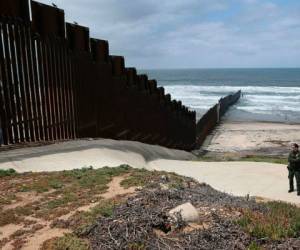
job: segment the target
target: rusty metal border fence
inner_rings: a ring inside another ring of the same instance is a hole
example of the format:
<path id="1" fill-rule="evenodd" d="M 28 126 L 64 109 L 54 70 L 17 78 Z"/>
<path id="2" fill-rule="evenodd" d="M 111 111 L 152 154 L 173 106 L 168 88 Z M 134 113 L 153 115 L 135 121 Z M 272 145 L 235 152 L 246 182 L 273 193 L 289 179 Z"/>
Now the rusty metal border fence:
<path id="1" fill-rule="evenodd" d="M 233 94 L 231 94 L 225 97 L 220 99 L 218 103 L 210 109 L 202 117 L 197 123 L 196 128 L 196 148 L 199 148 L 203 143 L 208 135 L 210 134 L 220 121 L 221 117 L 225 114 L 227 110 L 239 100 L 241 96 L 241 92 L 239 89 L 239 91 Z"/>
<path id="2" fill-rule="evenodd" d="M 121 56 L 109 56 L 109 46 L 108 41 L 90 38 L 88 28 L 75 24 L 66 23 L 64 11 L 60 9 L 33 1 L 21 0 L 2 0 L 0 4 L 0 146 L 29 144 L 35 142 L 49 142 L 90 137 L 98 137 L 133 140 L 175 148 L 189 150 L 194 149 L 196 134 L 196 113 L 188 110 L 180 101 L 172 100 L 170 95 L 166 95 L 162 87 L 158 88 L 155 80 L 149 80 L 147 75 L 137 75 L 136 68 L 125 68 L 125 59 Z"/>
<path id="3" fill-rule="evenodd" d="M 219 100 L 220 106 L 219 116 L 222 117 L 226 112 L 229 108 L 229 107 L 233 105 L 240 99 L 241 95 L 241 90 L 239 90 L 239 91 L 233 94 L 231 94 Z"/>

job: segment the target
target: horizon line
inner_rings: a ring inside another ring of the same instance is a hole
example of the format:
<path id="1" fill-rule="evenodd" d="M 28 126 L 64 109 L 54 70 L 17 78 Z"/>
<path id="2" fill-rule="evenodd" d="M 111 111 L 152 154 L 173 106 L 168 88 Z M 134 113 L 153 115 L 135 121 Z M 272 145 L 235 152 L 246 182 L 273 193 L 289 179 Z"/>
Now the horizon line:
<path id="1" fill-rule="evenodd" d="M 137 68 L 137 70 L 186 70 L 190 69 L 205 70 L 225 69 L 300 69 L 300 65 L 299 67 L 195 67 L 187 68 L 189 67 L 177 68 Z"/>

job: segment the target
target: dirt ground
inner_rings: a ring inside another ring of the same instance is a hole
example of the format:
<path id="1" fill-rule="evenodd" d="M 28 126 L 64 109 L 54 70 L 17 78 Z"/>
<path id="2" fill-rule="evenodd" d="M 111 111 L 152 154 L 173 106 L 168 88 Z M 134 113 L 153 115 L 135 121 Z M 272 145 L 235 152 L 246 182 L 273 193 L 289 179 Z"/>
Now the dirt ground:
<path id="1" fill-rule="evenodd" d="M 79 178 L 78 176 L 72 180 L 63 184 L 50 173 L 32 174 L 27 174 L 19 176 L 0 178 L 0 187 L 1 191 L 0 200 L 0 248 L 4 250 L 19 249 L 31 250 L 40 249 L 44 242 L 51 239 L 61 237 L 68 233 L 72 233 L 75 227 L 82 226 L 87 222 L 83 220 L 76 225 L 68 226 L 64 228 L 55 225 L 55 223 L 62 224 L 84 215 L 93 217 L 92 214 L 96 208 L 101 209 L 102 205 L 108 204 L 112 202 L 118 202 L 127 197 L 135 192 L 136 187 L 132 187 L 124 188 L 119 184 L 131 175 L 126 169 L 113 173 L 104 173 L 99 175 L 98 178 L 107 178 L 107 184 L 104 189 L 101 185 L 100 191 L 90 188 L 89 184 L 85 187 L 86 183 L 76 190 L 75 188 L 76 197 L 72 198 L 69 187 L 74 186 L 74 182 L 83 180 L 83 177 Z M 49 189 L 49 183 L 52 180 L 58 183 L 52 183 L 52 188 Z"/>
<path id="2" fill-rule="evenodd" d="M 290 204 L 278 202 L 271 202 L 261 199 L 257 202 L 253 197 L 236 197 L 216 190 L 206 184 L 198 182 L 194 179 L 163 171 L 148 171 L 144 169 L 133 169 L 126 165 L 115 168 L 103 168 L 99 169 L 87 168 L 56 172 L 32 173 L 17 174 L 12 171 L 0 173 L 0 248 L 5 250 L 28 249 L 58 250 L 123 249 L 137 250 L 148 249 L 289 249 L 299 249 L 300 226 L 298 222 L 300 218 L 300 209 Z M 168 211 L 189 201 L 198 212 L 199 220 L 187 223 L 177 214 L 175 220 L 168 217 Z"/>

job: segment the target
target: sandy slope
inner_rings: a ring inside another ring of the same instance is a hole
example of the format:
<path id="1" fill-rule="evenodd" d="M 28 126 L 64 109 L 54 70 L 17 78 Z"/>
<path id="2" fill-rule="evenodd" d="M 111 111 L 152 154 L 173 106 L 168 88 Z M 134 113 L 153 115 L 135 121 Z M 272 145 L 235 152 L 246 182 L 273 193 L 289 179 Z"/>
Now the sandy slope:
<path id="1" fill-rule="evenodd" d="M 19 172 L 26 172 L 31 171 L 35 172 L 48 171 L 59 171 L 92 166 L 96 168 L 107 166 L 113 167 L 123 164 L 127 164 L 133 167 L 139 168 L 146 167 L 147 163 L 154 160 L 159 159 L 186 160 L 196 159 L 194 155 L 184 151 L 168 149 L 168 148 L 152 145 L 144 144 L 139 142 L 125 141 L 118 141 L 106 139 L 100 139 L 98 140 L 78 140 L 37 147 L 19 149 L 8 151 L 0 152 L 0 169 L 4 169 L 13 168 Z"/>

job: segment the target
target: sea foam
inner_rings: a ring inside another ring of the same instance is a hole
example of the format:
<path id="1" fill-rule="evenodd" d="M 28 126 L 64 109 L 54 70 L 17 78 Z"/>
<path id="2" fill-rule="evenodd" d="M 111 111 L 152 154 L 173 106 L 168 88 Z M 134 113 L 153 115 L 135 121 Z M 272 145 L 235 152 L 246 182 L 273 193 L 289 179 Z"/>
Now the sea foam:
<path id="1" fill-rule="evenodd" d="M 170 93 L 173 98 L 182 100 L 183 103 L 192 109 L 196 109 L 198 118 L 199 118 L 222 97 L 235 92 L 241 89 L 243 94 L 239 102 L 231 110 L 231 117 L 238 117 L 234 112 L 238 112 L 241 118 L 249 117 L 253 120 L 256 120 L 256 114 L 258 115 L 257 120 L 263 119 L 267 121 L 290 122 L 300 122 L 300 87 L 256 86 L 222 86 L 174 85 L 165 85 L 166 92 Z M 261 116 L 265 114 L 265 119 Z"/>

